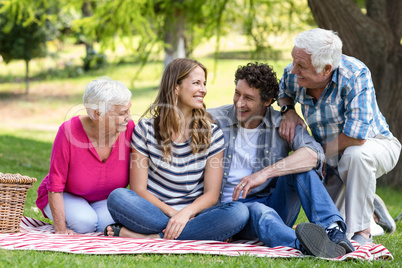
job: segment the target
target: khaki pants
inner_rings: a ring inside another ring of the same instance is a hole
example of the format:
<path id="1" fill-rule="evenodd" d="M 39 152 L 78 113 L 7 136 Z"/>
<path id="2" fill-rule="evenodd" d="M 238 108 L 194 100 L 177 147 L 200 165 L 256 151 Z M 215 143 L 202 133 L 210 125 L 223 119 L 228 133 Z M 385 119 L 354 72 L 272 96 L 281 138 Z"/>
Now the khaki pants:
<path id="1" fill-rule="evenodd" d="M 336 173 L 327 174 L 327 181 L 326 188 L 341 214 L 344 218 L 348 228 L 347 232 L 350 236 L 356 232 L 364 230 L 370 227 L 370 221 L 374 211 L 374 197 L 376 189 L 376 179 L 392 170 L 395 166 L 398 160 L 401 150 L 401 143 L 394 137 L 386 137 L 379 135 L 374 138 L 367 139 L 364 145 L 348 147 L 344 152 L 338 164 Z"/>

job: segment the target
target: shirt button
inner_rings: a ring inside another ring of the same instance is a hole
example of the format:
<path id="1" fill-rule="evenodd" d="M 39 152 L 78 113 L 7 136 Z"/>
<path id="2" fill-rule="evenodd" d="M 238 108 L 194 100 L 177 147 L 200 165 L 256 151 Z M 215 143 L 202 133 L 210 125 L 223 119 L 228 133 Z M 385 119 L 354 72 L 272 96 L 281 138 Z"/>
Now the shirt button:
<path id="1" fill-rule="evenodd" d="M 235 139 L 235 137 L 232 138 Z"/>
<path id="2" fill-rule="evenodd" d="M 266 150 L 266 153 L 269 153 L 269 150 Z"/>
<path id="3" fill-rule="evenodd" d="M 227 173 L 225 171 L 224 175 L 227 176 Z"/>
<path id="4" fill-rule="evenodd" d="M 228 158 L 231 158 L 231 155 L 229 155 Z"/>

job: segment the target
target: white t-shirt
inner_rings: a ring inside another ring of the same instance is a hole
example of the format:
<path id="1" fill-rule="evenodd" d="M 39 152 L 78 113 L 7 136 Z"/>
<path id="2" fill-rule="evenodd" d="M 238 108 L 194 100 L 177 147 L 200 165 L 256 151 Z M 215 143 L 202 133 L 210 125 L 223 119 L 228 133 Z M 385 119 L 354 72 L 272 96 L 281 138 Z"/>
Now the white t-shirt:
<path id="1" fill-rule="evenodd" d="M 228 177 L 222 193 L 221 202 L 223 203 L 232 201 L 232 197 L 234 188 L 240 181 L 244 177 L 252 174 L 254 165 L 254 163 L 258 163 L 257 155 L 258 133 L 261 131 L 261 124 L 256 128 L 252 129 L 248 129 L 240 127 L 235 142 L 234 151 L 233 155 L 229 155 L 232 159 L 231 165 Z"/>

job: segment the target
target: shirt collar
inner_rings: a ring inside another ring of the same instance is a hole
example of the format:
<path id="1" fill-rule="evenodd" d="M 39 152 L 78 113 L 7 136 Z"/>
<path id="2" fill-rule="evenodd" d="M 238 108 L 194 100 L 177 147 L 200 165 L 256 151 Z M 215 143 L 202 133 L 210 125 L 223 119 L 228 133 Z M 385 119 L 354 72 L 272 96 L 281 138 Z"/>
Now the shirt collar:
<path id="1" fill-rule="evenodd" d="M 272 128 L 279 127 L 280 123 L 280 116 L 279 118 L 275 116 L 275 110 L 271 107 L 273 106 L 268 106 L 266 110 L 265 115 L 262 122 L 262 127 L 268 128 Z M 225 120 L 221 127 L 236 126 L 239 124 L 238 120 L 236 116 L 236 110 L 234 105 L 232 105 L 232 107 L 229 111 L 227 116 L 233 120 Z"/>
<path id="2" fill-rule="evenodd" d="M 331 80 L 327 85 L 323 93 L 323 94 L 327 94 L 328 90 L 330 90 L 333 88 L 332 84 L 338 85 L 339 68 L 341 67 L 342 62 L 341 62 L 339 67 L 334 70 Z M 307 94 L 307 88 L 303 87 L 300 87 L 300 91 L 302 95 L 302 98 L 298 101 L 302 104 L 309 105 L 313 105 L 313 97 L 308 95 Z M 333 101 L 334 100 L 330 99 L 326 101 L 329 102 Z"/>

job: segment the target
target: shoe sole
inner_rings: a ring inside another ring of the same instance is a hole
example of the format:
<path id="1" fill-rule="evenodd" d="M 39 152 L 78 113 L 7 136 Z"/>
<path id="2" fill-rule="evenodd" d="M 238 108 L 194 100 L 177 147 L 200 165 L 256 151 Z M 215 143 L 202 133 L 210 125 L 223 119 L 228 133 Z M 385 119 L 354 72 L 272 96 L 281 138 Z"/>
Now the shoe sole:
<path id="1" fill-rule="evenodd" d="M 388 211 L 385 204 L 381 198 L 376 194 L 374 200 L 374 212 L 377 216 L 379 220 L 377 224 L 381 226 L 385 231 L 390 233 L 394 232 L 396 228 L 396 224 L 394 220 Z"/>
<path id="2" fill-rule="evenodd" d="M 330 258 L 336 258 L 342 256 L 346 254 L 345 248 L 331 241 L 328 236 L 324 228 L 318 225 L 310 223 L 302 223 L 297 225 L 296 230 L 296 236 L 303 247 L 309 254 L 317 257 Z"/>

